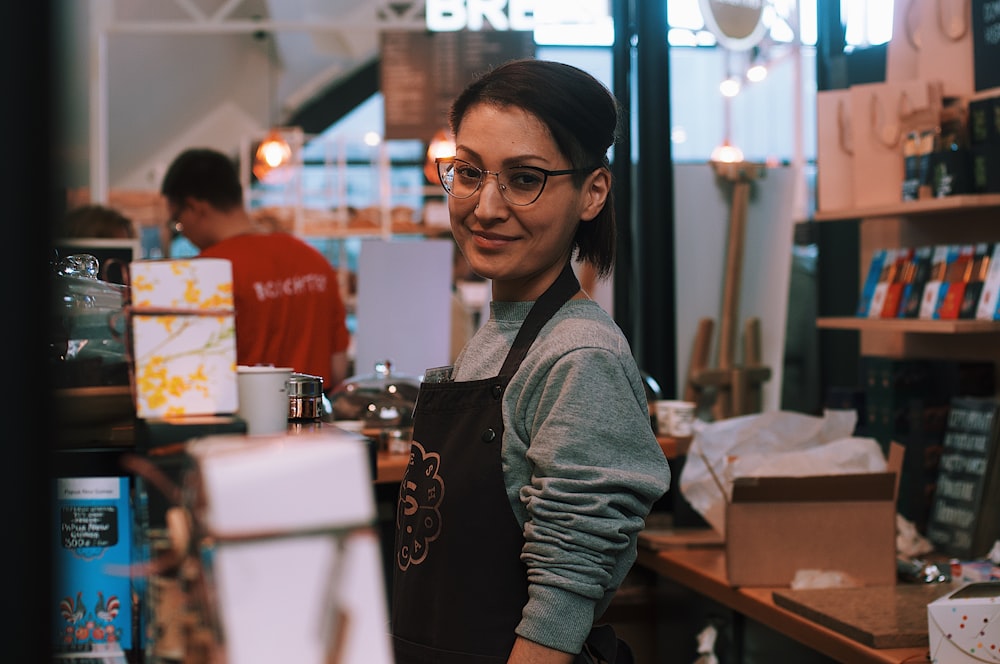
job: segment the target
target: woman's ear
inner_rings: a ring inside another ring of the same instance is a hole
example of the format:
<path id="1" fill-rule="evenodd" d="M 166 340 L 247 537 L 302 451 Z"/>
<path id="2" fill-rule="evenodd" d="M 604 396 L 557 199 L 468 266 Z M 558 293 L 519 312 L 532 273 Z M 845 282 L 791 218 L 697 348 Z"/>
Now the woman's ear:
<path id="1" fill-rule="evenodd" d="M 608 196 L 611 184 L 611 175 L 607 168 L 602 167 L 596 170 L 587 177 L 582 190 L 580 218 L 583 221 L 589 221 L 595 218 L 603 208 Z"/>

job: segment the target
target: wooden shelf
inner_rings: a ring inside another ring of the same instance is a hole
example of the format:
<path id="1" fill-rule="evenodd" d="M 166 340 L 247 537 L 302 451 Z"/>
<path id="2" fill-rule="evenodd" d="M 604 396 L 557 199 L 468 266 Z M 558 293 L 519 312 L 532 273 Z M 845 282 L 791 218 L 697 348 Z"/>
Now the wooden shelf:
<path id="1" fill-rule="evenodd" d="M 924 214 L 935 214 L 981 210 L 1000 206 L 1000 194 L 970 194 L 909 201 L 869 207 L 826 211 L 817 211 L 813 217 L 813 221 L 835 221 L 853 219 L 919 215 Z"/>
<path id="2" fill-rule="evenodd" d="M 852 317 L 822 317 L 817 319 L 817 327 L 824 329 L 856 330 L 865 332 L 871 331 L 939 334 L 1000 333 L 1000 321 L 974 320 L 937 320 L 915 319 L 887 319 Z"/>

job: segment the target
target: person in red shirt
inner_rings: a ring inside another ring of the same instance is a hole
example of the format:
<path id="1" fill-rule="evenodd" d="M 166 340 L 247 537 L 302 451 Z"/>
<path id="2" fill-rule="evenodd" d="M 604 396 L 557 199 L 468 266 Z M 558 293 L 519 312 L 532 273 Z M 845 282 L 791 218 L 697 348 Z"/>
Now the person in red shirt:
<path id="1" fill-rule="evenodd" d="M 336 270 L 318 250 L 293 235 L 282 232 L 262 232 L 254 223 L 244 205 L 242 188 L 235 165 L 225 154 L 208 148 L 191 148 L 179 154 L 170 165 L 161 183 L 161 192 L 166 199 L 172 222 L 178 231 L 200 250 L 198 256 L 228 259 L 232 263 L 236 324 L 237 361 L 241 365 L 270 365 L 291 367 L 294 371 L 323 377 L 324 390 L 329 394 L 347 375 L 347 353 L 350 337 L 346 324 L 346 312 L 340 293 Z"/>

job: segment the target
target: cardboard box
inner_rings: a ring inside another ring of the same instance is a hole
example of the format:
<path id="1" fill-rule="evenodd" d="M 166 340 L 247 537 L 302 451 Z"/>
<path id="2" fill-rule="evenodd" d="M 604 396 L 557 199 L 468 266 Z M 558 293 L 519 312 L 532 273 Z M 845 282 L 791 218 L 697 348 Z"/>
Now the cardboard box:
<path id="1" fill-rule="evenodd" d="M 952 664 L 990 662 L 1000 662 L 1000 622 L 997 617 L 1000 612 L 1000 582 L 978 582 L 967 584 L 927 605 L 930 660 L 937 664 Z"/>
<path id="2" fill-rule="evenodd" d="M 797 477 L 738 477 L 734 480 L 731 500 L 726 505 L 725 532 L 728 581 L 735 586 L 789 586 L 799 570 L 838 572 L 862 586 L 894 585 L 896 580 L 895 529 L 896 497 L 903 447 L 894 443 L 891 448 L 887 472 Z"/>

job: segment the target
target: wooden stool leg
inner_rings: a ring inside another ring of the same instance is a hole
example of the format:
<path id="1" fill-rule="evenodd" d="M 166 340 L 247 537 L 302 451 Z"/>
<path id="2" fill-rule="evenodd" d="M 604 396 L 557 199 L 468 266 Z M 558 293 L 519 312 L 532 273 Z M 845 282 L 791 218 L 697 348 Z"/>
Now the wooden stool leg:
<path id="1" fill-rule="evenodd" d="M 699 403 L 699 390 L 696 377 L 708 366 L 712 335 L 714 327 L 714 320 L 710 318 L 701 318 L 694 339 L 683 397 L 685 401 Z"/>
<path id="2" fill-rule="evenodd" d="M 761 324 L 759 318 L 751 317 L 746 321 L 744 331 L 744 344 L 743 348 L 744 366 L 748 368 L 761 366 Z M 761 411 L 763 402 L 762 397 L 761 382 L 748 380 L 746 387 L 746 413 L 756 413 Z"/>

